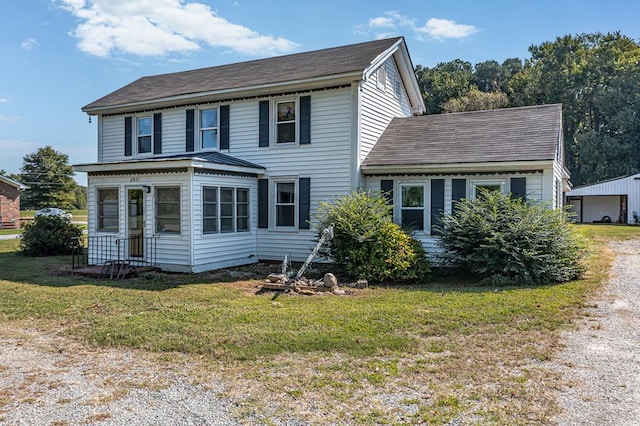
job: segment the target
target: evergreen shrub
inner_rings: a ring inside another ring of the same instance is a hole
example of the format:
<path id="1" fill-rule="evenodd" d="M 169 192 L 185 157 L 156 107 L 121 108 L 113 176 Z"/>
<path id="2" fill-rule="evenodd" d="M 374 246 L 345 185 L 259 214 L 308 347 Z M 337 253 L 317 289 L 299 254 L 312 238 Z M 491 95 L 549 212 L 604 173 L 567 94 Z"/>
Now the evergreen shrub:
<path id="1" fill-rule="evenodd" d="M 72 254 L 76 246 L 73 239 L 82 237 L 82 228 L 73 224 L 67 219 L 56 216 L 39 216 L 32 222 L 25 225 L 19 247 L 19 252 L 25 256 L 36 257 Z"/>
<path id="2" fill-rule="evenodd" d="M 342 267 L 353 278 L 364 279 L 372 281 L 391 281 L 426 280 L 431 270 L 421 243 L 414 239 L 399 226 L 392 221 L 391 207 L 381 193 L 369 191 L 355 191 L 350 194 L 336 199 L 331 202 L 321 202 L 317 214 L 319 224 L 317 230 L 319 234 L 332 223 L 334 224 L 334 236 L 329 245 L 329 253 L 333 261 Z"/>
<path id="3" fill-rule="evenodd" d="M 441 255 L 445 265 L 467 272 L 489 284 L 539 284 L 568 281 L 578 278 L 585 269 L 581 261 L 584 251 L 584 245 L 569 221 L 570 214 L 564 209 L 550 209 L 543 203 L 527 202 L 499 192 L 481 192 L 476 200 L 464 199 L 457 203 L 453 213 L 444 215 L 439 244 L 443 251 Z"/>

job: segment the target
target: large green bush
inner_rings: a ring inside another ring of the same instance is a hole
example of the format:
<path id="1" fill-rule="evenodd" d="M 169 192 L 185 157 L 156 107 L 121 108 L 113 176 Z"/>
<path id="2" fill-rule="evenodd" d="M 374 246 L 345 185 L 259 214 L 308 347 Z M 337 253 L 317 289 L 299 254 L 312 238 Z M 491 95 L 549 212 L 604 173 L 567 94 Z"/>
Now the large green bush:
<path id="1" fill-rule="evenodd" d="M 24 228 L 19 248 L 20 253 L 27 256 L 35 257 L 71 254 L 75 246 L 73 239 L 78 238 L 82 236 L 82 228 L 72 224 L 69 220 L 55 216 L 39 216 L 31 223 L 27 224 Z"/>
<path id="2" fill-rule="evenodd" d="M 379 192 L 355 191 L 350 194 L 336 199 L 332 202 L 320 203 L 317 215 L 319 223 L 317 230 L 319 234 L 332 223 L 334 224 L 334 236 L 329 245 L 329 253 L 334 262 L 343 267 L 347 273 L 353 277 L 376 281 L 401 281 L 418 279 L 423 280 L 428 277 L 430 270 L 422 245 L 408 234 L 398 225 L 392 222 L 391 207 Z"/>
<path id="3" fill-rule="evenodd" d="M 442 257 L 447 265 L 459 268 L 491 283 L 527 283 L 536 284 L 567 281 L 578 278 L 584 269 L 581 261 L 583 246 L 576 232 L 570 226 L 568 213 L 561 209 L 551 210 L 543 203 L 529 203 L 498 192 L 484 192 L 475 200 L 463 200 L 456 204 L 456 208 L 453 214 L 445 214 L 439 243 L 443 251 Z"/>

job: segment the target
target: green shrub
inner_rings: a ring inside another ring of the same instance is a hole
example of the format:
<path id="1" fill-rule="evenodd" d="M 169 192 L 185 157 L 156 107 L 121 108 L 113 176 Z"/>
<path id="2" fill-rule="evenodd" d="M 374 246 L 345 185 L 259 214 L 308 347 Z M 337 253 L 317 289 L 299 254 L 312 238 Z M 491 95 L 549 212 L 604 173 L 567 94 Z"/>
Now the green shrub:
<path id="1" fill-rule="evenodd" d="M 79 238 L 82 234 L 82 228 L 72 224 L 69 220 L 55 216 L 38 216 L 32 223 L 28 223 L 24 228 L 19 248 L 20 253 L 26 256 L 36 257 L 71 254 L 74 248 L 73 238 Z"/>
<path id="2" fill-rule="evenodd" d="M 399 281 L 420 279 L 424 280 L 429 276 L 430 268 L 421 244 L 415 240 L 398 225 L 392 222 L 391 207 L 379 192 L 355 191 L 350 194 L 339 198 L 330 203 L 320 203 L 317 214 L 319 223 L 318 234 L 332 223 L 334 224 L 334 236 L 329 245 L 329 253 L 332 259 L 354 278 L 360 278 L 376 281 Z"/>
<path id="3" fill-rule="evenodd" d="M 535 284 L 568 281 L 579 277 L 584 270 L 581 260 L 583 253 L 583 244 L 569 223 L 569 213 L 565 210 L 559 209 L 553 210 L 541 203 L 528 203 L 498 192 L 484 192 L 475 200 L 463 200 L 458 203 L 454 214 L 445 214 L 439 243 L 443 251 L 442 258 L 446 264 L 466 271 L 488 283 L 498 282 L 505 283 L 504 277 L 515 283 L 528 283 Z"/>

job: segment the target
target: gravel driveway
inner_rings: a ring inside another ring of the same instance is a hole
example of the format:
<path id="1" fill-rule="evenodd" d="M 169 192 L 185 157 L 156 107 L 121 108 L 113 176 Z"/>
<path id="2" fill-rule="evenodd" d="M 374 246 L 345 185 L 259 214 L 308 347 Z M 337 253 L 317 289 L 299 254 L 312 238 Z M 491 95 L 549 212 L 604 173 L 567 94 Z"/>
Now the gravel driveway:
<path id="1" fill-rule="evenodd" d="M 562 412 L 556 419 L 558 425 L 640 425 L 640 240 L 612 243 L 616 256 L 611 279 L 604 291 L 588 310 L 588 314 L 576 330 L 564 334 L 566 347 L 557 360 L 556 368 L 563 373 L 567 385 L 558 392 L 558 399 Z"/>
<path id="2" fill-rule="evenodd" d="M 186 365 L 172 360 L 161 362 L 146 352 L 121 349 L 88 347 L 62 336 L 48 335 L 26 328 L 17 330 L 0 325 L 0 425 L 128 425 L 234 425 L 238 423 L 231 413 L 232 403 L 222 397 L 225 386 L 214 377 L 205 377 L 202 381 L 206 386 L 192 384 Z M 640 425 L 640 240 L 612 244 L 617 255 L 610 283 L 588 311 L 588 316 L 563 336 L 566 348 L 549 367 L 562 372 L 565 385 L 557 394 L 561 412 L 553 421 L 560 425 Z"/>

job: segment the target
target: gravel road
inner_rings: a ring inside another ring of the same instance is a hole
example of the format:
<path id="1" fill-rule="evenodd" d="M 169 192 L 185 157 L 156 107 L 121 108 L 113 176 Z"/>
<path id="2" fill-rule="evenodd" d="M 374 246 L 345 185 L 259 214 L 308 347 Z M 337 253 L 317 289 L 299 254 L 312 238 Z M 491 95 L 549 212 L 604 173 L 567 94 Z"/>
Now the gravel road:
<path id="1" fill-rule="evenodd" d="M 578 324 L 578 328 L 564 335 L 565 348 L 557 360 L 556 368 L 563 373 L 566 384 L 557 394 L 562 413 L 556 418 L 557 425 L 611 425 L 622 426 L 640 425 L 640 241 L 615 242 L 612 246 L 616 254 L 612 276 L 604 291 L 588 310 L 588 316 Z"/>

